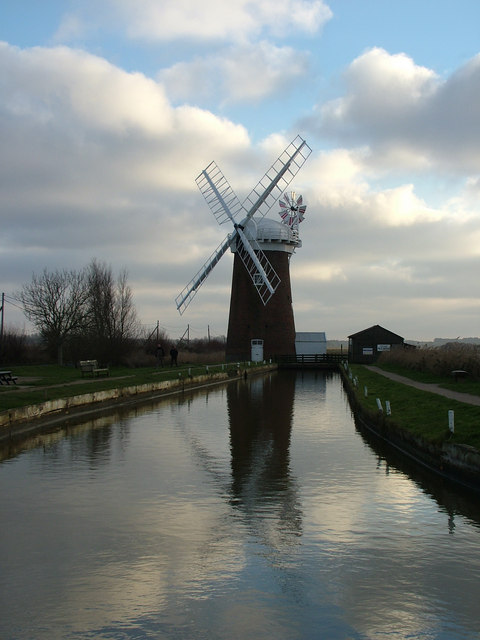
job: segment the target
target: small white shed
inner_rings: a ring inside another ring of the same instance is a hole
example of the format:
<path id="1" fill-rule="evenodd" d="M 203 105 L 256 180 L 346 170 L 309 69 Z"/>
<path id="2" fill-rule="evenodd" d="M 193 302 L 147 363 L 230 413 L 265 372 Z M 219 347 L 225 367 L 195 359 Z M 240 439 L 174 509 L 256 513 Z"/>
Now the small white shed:
<path id="1" fill-rule="evenodd" d="M 295 342 L 296 354 L 299 355 L 326 354 L 327 350 L 327 341 L 325 332 L 297 332 Z"/>

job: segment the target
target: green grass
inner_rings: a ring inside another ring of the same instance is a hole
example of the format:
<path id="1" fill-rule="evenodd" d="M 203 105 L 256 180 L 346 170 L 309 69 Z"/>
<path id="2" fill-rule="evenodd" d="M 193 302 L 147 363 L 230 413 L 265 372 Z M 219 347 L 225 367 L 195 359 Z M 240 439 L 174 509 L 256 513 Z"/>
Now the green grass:
<path id="1" fill-rule="evenodd" d="M 390 372 L 407 377 L 415 381 L 425 383 L 434 383 L 439 384 L 451 382 L 451 378 L 441 378 L 427 371 L 419 371 L 388 362 L 380 364 L 375 362 L 375 365 L 384 370 Z"/>
<path id="2" fill-rule="evenodd" d="M 206 365 L 200 364 L 172 367 L 168 366 L 161 369 L 153 367 L 130 368 L 124 367 L 110 367 L 110 376 L 90 377 L 82 377 L 80 370 L 73 367 L 62 367 L 55 365 L 47 365 L 8 367 L 18 378 L 17 386 L 13 385 L 0 385 L 0 411 L 32 405 L 51 400 L 89 393 L 95 391 L 112 389 L 144 384 L 176 378 L 200 375 L 206 372 Z M 209 364 L 209 372 L 215 372 L 221 370 L 221 366 Z M 236 364 L 230 364 L 229 369 L 236 368 Z"/>
<path id="3" fill-rule="evenodd" d="M 390 380 L 382 375 L 370 371 L 361 365 L 351 365 L 352 374 L 358 378 L 358 387 L 355 393 L 357 399 L 369 412 L 378 413 L 376 398 L 380 399 L 385 411 L 385 401 L 389 400 L 393 414 L 385 419 L 393 425 L 397 425 L 433 443 L 440 443 L 446 440 L 472 446 L 480 450 L 480 407 L 448 399 L 436 394 L 418 390 L 412 387 Z M 415 372 L 389 368 L 390 371 L 424 382 L 443 383 L 440 379 L 426 373 L 421 377 L 414 376 Z M 448 429 L 448 412 L 451 408 L 455 413 L 455 431 L 452 435 Z M 452 385 L 455 390 L 460 390 L 459 387 L 465 388 L 463 381 Z M 364 386 L 368 388 L 368 397 L 364 396 Z"/>

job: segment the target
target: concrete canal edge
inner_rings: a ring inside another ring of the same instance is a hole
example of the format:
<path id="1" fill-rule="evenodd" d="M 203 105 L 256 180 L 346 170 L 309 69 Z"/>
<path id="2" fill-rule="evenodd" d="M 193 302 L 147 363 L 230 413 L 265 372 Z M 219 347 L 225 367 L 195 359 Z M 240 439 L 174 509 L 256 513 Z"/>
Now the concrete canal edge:
<path id="1" fill-rule="evenodd" d="M 91 414 L 103 412 L 119 407 L 164 397 L 168 395 L 180 393 L 198 388 L 219 384 L 246 377 L 265 373 L 277 369 L 277 364 L 268 364 L 252 368 L 240 366 L 239 369 L 205 374 L 191 377 L 180 377 L 172 380 L 158 381 L 145 384 L 99 391 L 94 391 L 90 393 L 47 401 L 38 404 L 0 412 L 0 442 L 6 440 L 17 437 L 24 437 L 42 430 L 46 430 L 59 425 L 67 419 L 80 418 Z"/>
<path id="2" fill-rule="evenodd" d="M 339 368 L 347 395 L 358 426 L 417 463 L 428 469 L 437 475 L 462 486 L 467 489 L 480 493 L 480 452 L 471 446 L 447 442 L 437 444 L 427 441 L 396 425 L 394 421 L 386 417 L 383 412 L 370 410 L 363 406 L 356 395 L 354 386 L 344 365 Z"/>

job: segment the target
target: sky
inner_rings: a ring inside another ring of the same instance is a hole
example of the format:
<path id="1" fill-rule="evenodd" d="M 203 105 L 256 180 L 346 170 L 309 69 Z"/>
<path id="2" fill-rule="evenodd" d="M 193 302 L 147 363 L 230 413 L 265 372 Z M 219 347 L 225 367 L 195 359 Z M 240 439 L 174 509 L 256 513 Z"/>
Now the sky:
<path id="1" fill-rule="evenodd" d="M 111 266 L 115 275 L 125 268 L 139 318 L 147 330 L 158 324 L 174 339 L 190 328 L 190 336 L 226 335 L 233 255 L 227 252 L 181 317 L 173 301 L 230 230 L 217 224 L 194 180 L 213 159 L 242 201 L 291 140 L 300 134 L 313 152 L 290 186 L 308 205 L 300 230 L 303 246 L 292 256 L 290 267 L 296 331 L 325 331 L 328 339 L 343 339 L 376 323 L 410 340 L 480 336 L 479 260 L 480 256 L 480 3 L 464 0 L 228 0 L 5 0 L 0 7 L 0 285 L 6 295 L 5 326 L 32 330 L 12 300 L 18 290 L 43 270 L 81 269 L 95 258 Z M 268 215 L 280 221 L 275 205 Z"/>

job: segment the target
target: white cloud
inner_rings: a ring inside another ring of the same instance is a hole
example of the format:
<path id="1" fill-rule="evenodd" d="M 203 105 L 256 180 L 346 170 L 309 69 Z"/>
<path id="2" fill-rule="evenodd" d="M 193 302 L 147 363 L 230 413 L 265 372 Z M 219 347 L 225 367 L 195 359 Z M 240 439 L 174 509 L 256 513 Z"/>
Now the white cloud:
<path id="1" fill-rule="evenodd" d="M 278 47 L 265 41 L 255 44 L 245 44 L 230 48 L 209 56 L 197 57 L 189 62 L 179 62 L 159 73 L 159 80 L 164 84 L 171 99 L 175 101 L 192 101 L 198 103 L 254 103 L 267 97 L 286 91 L 289 84 L 306 73 L 308 61 L 307 56 L 289 47 Z"/>
<path id="2" fill-rule="evenodd" d="M 77 41 L 83 38 L 89 31 L 87 24 L 77 14 L 68 13 L 63 16 L 59 25 L 53 37 L 53 42 L 63 43 Z"/>
<path id="3" fill-rule="evenodd" d="M 424 98 L 430 96 L 435 86 L 435 73 L 423 67 L 418 67 L 405 54 L 391 55 L 381 49 L 372 49 L 353 61 L 345 73 L 346 95 L 321 107 L 321 124 L 322 128 L 347 139 L 355 140 L 362 137 L 375 138 L 388 136 L 389 131 L 394 136 L 408 124 L 408 119 L 415 115 Z"/>
<path id="4" fill-rule="evenodd" d="M 295 261 L 293 263 L 292 268 L 292 272 L 296 278 L 303 280 L 308 280 L 313 282 L 318 281 L 345 280 L 346 277 L 340 264 L 307 260 L 296 266 Z"/>
<path id="5" fill-rule="evenodd" d="M 150 135 L 160 135 L 171 128 L 172 111 L 161 86 L 142 75 L 126 73 L 97 56 L 63 47 L 22 50 L 0 43 L 0 66 L 6 91 L 3 101 L 3 107 L 12 117 L 22 117 L 41 122 L 45 124 L 50 123 L 57 129 L 63 126 L 74 133 L 76 127 L 87 127 L 118 134 L 135 130 Z"/>
<path id="6" fill-rule="evenodd" d="M 200 3 L 195 0 L 167 0 L 160 3 L 155 0 L 111 0 L 110 4 L 114 10 L 123 12 L 128 33 L 132 37 L 160 41 L 172 41 L 182 39 L 195 39 L 201 41 L 246 42 L 265 33 L 271 33 L 275 35 L 287 35 L 293 30 L 315 33 L 332 17 L 331 11 L 322 0 L 254 0 L 205 0 Z"/>
<path id="7" fill-rule="evenodd" d="M 163 48 L 167 60 L 175 58 L 175 62 L 159 71 L 158 78 L 165 84 L 172 100 L 178 102 L 186 101 L 210 107 L 257 102 L 269 96 L 281 94 L 296 79 L 306 74 L 309 60 L 307 53 L 295 49 L 291 44 L 299 34 L 315 35 L 333 15 L 323 0 L 247 0 L 209 0 L 199 3 L 194 0 L 101 0 L 97 3 L 88 0 L 76 11 L 64 15 L 53 39 L 59 43 L 79 43 L 84 47 L 84 40 L 97 35 L 103 29 L 115 33 L 122 33 L 135 40 L 142 40 L 152 46 L 178 48 L 178 56 L 172 56 L 172 51 Z"/>
<path id="8" fill-rule="evenodd" d="M 414 223 L 428 221 L 437 221 L 441 219 L 445 216 L 444 212 L 428 207 L 425 202 L 416 196 L 414 192 L 414 185 L 408 184 L 392 189 L 386 189 L 378 193 L 367 199 L 364 205 L 376 222 L 394 226 L 403 225 L 411 225 Z"/>
<path id="9" fill-rule="evenodd" d="M 368 163 L 368 155 L 362 150 L 335 149 L 328 152 L 324 152 L 314 157 L 305 170 L 310 184 L 308 188 L 308 200 L 314 209 L 321 210 L 326 208 L 331 211 L 351 211 L 356 217 L 376 226 L 410 226 L 419 222 L 436 221 L 449 217 L 451 213 L 448 208 L 436 209 L 430 206 L 415 193 L 414 184 L 401 184 L 393 188 L 372 187 L 367 181 L 369 174 L 375 177 Z"/>
<path id="10" fill-rule="evenodd" d="M 256 2 L 243 3 L 247 6 L 250 5 L 256 13 L 257 19 L 261 23 L 276 36 L 287 37 L 295 30 L 309 34 L 314 34 L 321 30 L 324 25 L 333 17 L 333 13 L 323 0 L 260 0 Z"/>
<path id="11" fill-rule="evenodd" d="M 310 121 L 323 136 L 332 137 L 345 144 L 367 144 L 371 152 L 370 162 L 378 167 L 384 166 L 423 169 L 436 167 L 454 173 L 470 172 L 475 173 L 480 170 L 480 131 L 476 106 L 480 100 L 480 55 L 474 58 L 456 72 L 445 79 L 440 78 L 431 70 L 417 65 L 405 54 L 392 55 L 375 47 L 352 62 L 345 74 L 346 91 L 345 95 L 322 106 L 318 111 L 317 122 Z"/>

